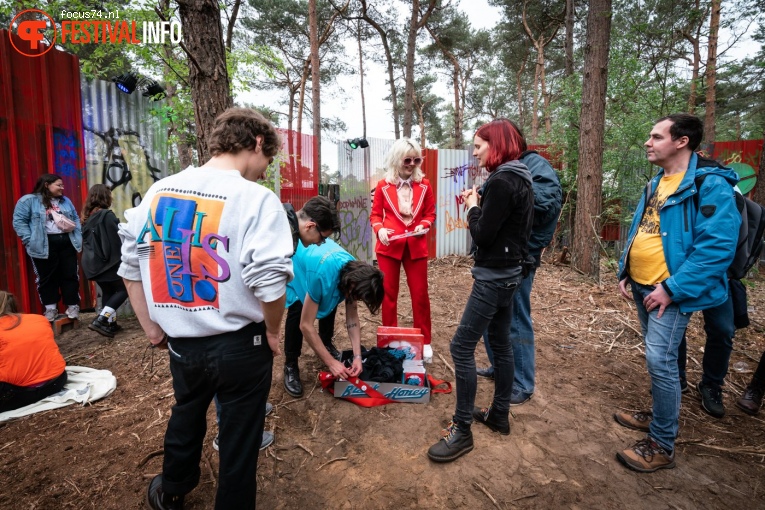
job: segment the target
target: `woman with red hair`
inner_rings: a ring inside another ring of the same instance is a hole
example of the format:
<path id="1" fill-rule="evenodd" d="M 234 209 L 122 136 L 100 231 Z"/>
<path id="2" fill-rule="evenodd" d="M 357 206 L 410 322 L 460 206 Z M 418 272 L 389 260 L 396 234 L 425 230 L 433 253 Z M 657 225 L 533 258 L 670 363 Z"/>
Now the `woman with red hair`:
<path id="1" fill-rule="evenodd" d="M 384 274 L 383 284 L 385 292 L 382 308 L 382 326 L 397 326 L 397 300 L 399 292 L 400 268 L 403 263 L 411 296 L 413 312 L 413 327 L 421 329 L 424 339 L 423 359 L 427 362 L 432 361 L 430 304 L 428 293 L 427 270 L 428 249 L 425 234 L 436 220 L 434 193 L 421 169 L 423 159 L 420 146 L 413 140 L 405 138 L 395 141 L 386 158 L 386 177 L 377 183 L 370 218 L 372 227 L 378 238 L 375 249 L 379 268 Z"/>
<path id="2" fill-rule="evenodd" d="M 483 195 L 479 197 L 476 187 L 463 191 L 462 196 L 467 207 L 467 220 L 473 240 L 477 247 L 473 272 L 474 283 L 459 325 L 450 346 L 456 374 L 456 410 L 450 423 L 439 441 L 428 450 L 430 460 L 438 462 L 450 462 L 473 449 L 471 424 L 475 420 L 502 434 L 509 434 L 510 428 L 508 417 L 514 374 L 514 361 L 510 336 L 513 297 L 523 277 L 524 267 L 529 265 L 528 245 L 533 219 L 534 196 L 532 188 L 532 177 L 527 167 L 518 161 L 524 146 L 521 130 L 512 122 L 506 119 L 496 119 L 480 127 L 475 135 L 473 155 L 490 174 L 485 183 Z M 494 355 L 495 394 L 492 403 L 484 409 L 474 407 L 477 385 L 474 353 L 478 342 L 484 332 L 488 330 L 488 340 Z"/>

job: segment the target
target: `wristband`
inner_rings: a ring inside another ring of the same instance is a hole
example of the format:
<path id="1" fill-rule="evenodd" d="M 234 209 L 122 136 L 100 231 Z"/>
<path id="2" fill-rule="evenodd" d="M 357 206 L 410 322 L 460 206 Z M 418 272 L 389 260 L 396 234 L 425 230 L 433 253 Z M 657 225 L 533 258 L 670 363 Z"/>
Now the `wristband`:
<path id="1" fill-rule="evenodd" d="M 362 355 L 360 354 L 356 355 L 354 355 L 353 357 L 354 361 L 356 359 L 362 359 Z"/>

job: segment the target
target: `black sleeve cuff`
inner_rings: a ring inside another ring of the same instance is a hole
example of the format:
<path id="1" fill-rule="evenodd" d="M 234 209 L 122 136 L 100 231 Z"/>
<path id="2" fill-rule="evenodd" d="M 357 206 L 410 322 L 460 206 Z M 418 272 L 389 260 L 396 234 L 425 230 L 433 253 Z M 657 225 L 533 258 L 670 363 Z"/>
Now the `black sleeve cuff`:
<path id="1" fill-rule="evenodd" d="M 661 284 L 667 294 L 671 297 L 674 295 L 666 283 L 666 281 L 662 281 Z"/>

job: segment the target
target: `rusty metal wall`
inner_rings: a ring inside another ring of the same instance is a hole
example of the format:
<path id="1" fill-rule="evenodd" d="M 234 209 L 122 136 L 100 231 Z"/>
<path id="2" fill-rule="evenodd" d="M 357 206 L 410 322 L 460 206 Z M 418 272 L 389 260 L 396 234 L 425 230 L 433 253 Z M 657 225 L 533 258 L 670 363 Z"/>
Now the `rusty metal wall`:
<path id="1" fill-rule="evenodd" d="M 152 109 L 162 105 L 164 101 L 152 102 L 137 90 L 128 95 L 118 90 L 114 83 L 100 80 L 87 81 L 83 78 L 80 83 L 82 94 L 83 137 L 85 146 L 88 186 L 101 183 L 111 186 L 114 200 L 112 210 L 124 221 L 124 211 L 140 203 L 141 198 L 152 184 L 168 174 L 168 151 L 167 128 Z"/>

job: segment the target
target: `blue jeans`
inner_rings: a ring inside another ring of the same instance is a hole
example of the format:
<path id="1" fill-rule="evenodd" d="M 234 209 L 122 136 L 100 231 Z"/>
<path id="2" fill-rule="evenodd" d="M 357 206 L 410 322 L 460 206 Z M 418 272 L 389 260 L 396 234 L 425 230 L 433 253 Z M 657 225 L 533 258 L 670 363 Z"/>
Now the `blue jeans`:
<path id="1" fill-rule="evenodd" d="M 643 299 L 654 290 L 654 286 L 648 286 L 631 282 L 632 291 L 640 322 L 645 344 L 646 365 L 651 379 L 651 389 L 653 401 L 653 418 L 649 427 L 649 435 L 661 446 L 669 451 L 673 450 L 679 426 L 679 415 L 681 400 L 681 393 L 677 363 L 679 346 L 692 313 L 680 312 L 678 305 L 673 303 L 666 307 L 661 318 L 658 318 L 658 307 L 648 313 L 643 304 Z"/>
<path id="2" fill-rule="evenodd" d="M 164 445 L 163 490 L 172 495 L 188 494 L 198 483 L 200 475 L 199 463 L 207 425 L 206 415 L 211 401 L 216 394 L 221 405 L 219 481 L 215 509 L 254 509 L 256 502 L 256 468 L 265 420 L 265 407 L 271 383 L 273 356 L 267 342 L 264 323 L 253 323 L 238 331 L 200 338 L 169 338 L 170 365 L 176 402 L 169 420 Z M 254 345 L 254 340 L 260 336 L 260 345 Z"/>
<path id="3" fill-rule="evenodd" d="M 514 367 L 512 345 L 510 339 L 510 327 L 513 311 L 513 297 L 521 279 L 519 275 L 515 278 L 489 281 L 475 280 L 460 323 L 451 342 L 451 355 L 455 364 L 457 401 L 453 420 L 468 424 L 472 423 L 472 415 L 477 387 L 477 380 L 475 362 L 475 351 L 477 343 L 484 331 L 488 331 L 488 339 L 494 354 L 495 364 L 495 392 L 492 404 L 493 408 L 500 416 L 508 414 L 514 375 Z"/>
<path id="4" fill-rule="evenodd" d="M 733 347 L 733 339 L 735 332 L 733 302 L 730 292 L 727 301 L 719 306 L 702 311 L 706 340 L 702 364 L 703 371 L 702 384 L 719 390 L 724 383 L 724 379 L 728 371 L 729 362 Z M 679 349 L 678 360 L 679 378 L 686 381 L 686 372 L 687 354 L 686 337 L 684 334 Z"/>
<path id="5" fill-rule="evenodd" d="M 514 297 L 513 313 L 510 332 L 514 361 L 514 376 L 513 393 L 523 393 L 530 395 L 534 393 L 535 385 L 535 351 L 534 334 L 531 316 L 531 309 L 530 296 L 536 271 L 534 267 L 521 282 Z M 493 370 L 494 358 L 488 339 L 488 334 L 484 331 L 483 338 L 488 358 Z"/>

